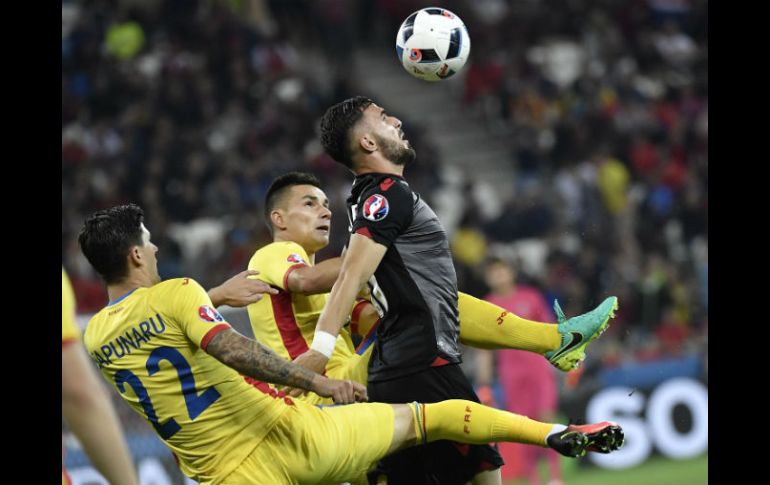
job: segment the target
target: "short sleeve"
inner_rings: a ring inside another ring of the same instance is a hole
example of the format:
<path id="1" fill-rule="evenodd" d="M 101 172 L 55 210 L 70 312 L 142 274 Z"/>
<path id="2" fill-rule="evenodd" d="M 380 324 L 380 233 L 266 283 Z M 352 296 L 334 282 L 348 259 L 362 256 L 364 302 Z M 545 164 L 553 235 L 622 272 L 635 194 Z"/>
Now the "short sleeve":
<path id="1" fill-rule="evenodd" d="M 304 266 L 308 266 L 308 257 L 305 250 L 298 244 L 293 242 L 276 242 L 258 250 L 251 259 L 248 266 L 248 269 L 260 271 L 257 278 L 274 287 L 289 291 L 288 286 L 288 277 L 291 272 L 296 269 Z"/>
<path id="2" fill-rule="evenodd" d="M 181 278 L 165 283 L 171 285 L 167 290 L 170 294 L 168 299 L 170 313 L 188 338 L 205 350 L 209 342 L 220 332 L 231 328 L 230 324 L 223 317 L 214 307 L 206 291 L 196 281 L 189 278 Z"/>
<path id="3" fill-rule="evenodd" d="M 387 247 L 393 244 L 399 235 L 405 231 L 413 219 L 414 205 L 413 194 L 407 185 L 393 179 L 386 178 L 382 182 L 363 193 L 360 199 L 361 202 L 354 207 L 355 218 L 352 227 L 352 233 L 364 235 Z"/>

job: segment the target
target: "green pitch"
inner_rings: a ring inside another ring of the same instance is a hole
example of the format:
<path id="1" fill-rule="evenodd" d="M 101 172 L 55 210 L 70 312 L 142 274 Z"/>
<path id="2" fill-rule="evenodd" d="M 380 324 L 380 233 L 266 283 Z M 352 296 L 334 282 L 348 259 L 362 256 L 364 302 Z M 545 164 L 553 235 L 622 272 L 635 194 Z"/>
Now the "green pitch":
<path id="1" fill-rule="evenodd" d="M 565 459 L 562 463 L 563 475 L 565 485 L 676 485 L 706 485 L 708 481 L 708 454 L 697 458 L 679 461 L 656 457 L 639 466 L 619 471 L 601 469 L 596 467 L 579 467 L 574 460 Z M 505 485 L 526 485 L 528 481 L 520 480 L 505 482 Z"/>

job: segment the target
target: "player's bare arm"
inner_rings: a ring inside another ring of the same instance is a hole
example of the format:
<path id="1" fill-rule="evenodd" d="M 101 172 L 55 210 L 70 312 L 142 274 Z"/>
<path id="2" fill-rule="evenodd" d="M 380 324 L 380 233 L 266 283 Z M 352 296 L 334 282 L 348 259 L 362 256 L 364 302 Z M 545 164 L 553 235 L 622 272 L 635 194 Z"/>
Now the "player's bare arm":
<path id="1" fill-rule="evenodd" d="M 323 331 L 336 336 L 347 320 L 350 310 L 360 290 L 372 276 L 387 252 L 387 247 L 359 234 L 352 234 L 350 240 L 350 244 L 340 271 L 339 277 L 332 288 L 329 299 L 318 321 L 317 330 Z"/>
<path id="2" fill-rule="evenodd" d="M 79 340 L 62 347 L 62 416 L 78 438 L 95 467 L 113 484 L 138 484 L 139 482 L 118 418 L 110 398 Z"/>
<path id="3" fill-rule="evenodd" d="M 211 289 L 207 292 L 214 306 L 228 305 L 234 307 L 242 307 L 260 300 L 265 293 L 276 294 L 279 292 L 265 283 L 259 280 L 250 278 L 259 274 L 259 271 L 253 270 L 247 270 L 241 272 L 227 280 L 220 285 Z"/>
<path id="4" fill-rule="evenodd" d="M 271 383 L 286 385 L 311 391 L 325 397 L 332 397 L 338 403 L 348 403 L 366 400 L 366 388 L 360 384 L 347 381 L 328 379 L 305 368 L 285 360 L 263 345 L 240 334 L 232 329 L 228 329 L 215 336 L 207 346 L 206 351 L 216 359 L 243 374 L 259 380 Z"/>
<path id="5" fill-rule="evenodd" d="M 297 269 L 291 272 L 287 280 L 288 288 L 290 292 L 308 295 L 326 293 L 332 288 L 339 274 L 342 263 L 342 257 L 337 257 L 325 260 L 313 266 L 305 266 Z"/>
<path id="6" fill-rule="evenodd" d="M 350 243 L 340 270 L 340 275 L 333 287 L 326 305 L 323 310 L 316 326 L 316 336 L 311 349 L 295 359 L 295 363 L 302 365 L 317 372 L 322 372 L 333 350 L 337 335 L 342 327 L 348 319 L 350 310 L 361 288 L 373 274 L 387 251 L 386 247 L 364 236 L 357 234 L 353 234 L 350 239 Z"/>

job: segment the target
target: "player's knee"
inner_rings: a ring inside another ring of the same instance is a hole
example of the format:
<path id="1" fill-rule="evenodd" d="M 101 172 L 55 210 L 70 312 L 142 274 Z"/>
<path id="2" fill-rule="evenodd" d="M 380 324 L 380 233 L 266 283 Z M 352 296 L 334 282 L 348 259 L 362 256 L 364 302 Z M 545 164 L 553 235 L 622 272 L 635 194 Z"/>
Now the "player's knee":
<path id="1" fill-rule="evenodd" d="M 414 420 L 414 413 L 412 405 L 403 404 L 392 405 L 394 412 L 394 431 L 392 443 L 387 453 L 391 453 L 402 448 L 415 445 L 417 440 L 416 439 Z"/>

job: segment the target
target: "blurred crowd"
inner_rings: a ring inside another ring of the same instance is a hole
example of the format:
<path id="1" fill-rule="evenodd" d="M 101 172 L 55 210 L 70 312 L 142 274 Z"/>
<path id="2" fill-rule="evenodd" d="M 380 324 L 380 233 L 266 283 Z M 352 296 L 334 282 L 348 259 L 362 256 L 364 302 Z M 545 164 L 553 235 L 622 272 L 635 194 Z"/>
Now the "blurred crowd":
<path id="1" fill-rule="evenodd" d="M 690 0 L 574 1 L 489 0 L 468 3 L 462 15 L 473 36 L 473 53 L 466 73 L 462 103 L 510 146 L 510 163 L 518 178 L 510 194 L 504 194 L 502 211 L 482 218 L 488 197 L 471 182 L 467 187 L 468 206 L 455 242 L 465 289 L 481 297 L 487 290 L 478 266 L 491 252 L 507 256 L 524 271 L 523 280 L 540 288 L 550 302 L 558 298 L 568 315 L 587 311 L 610 293 L 620 297 L 618 317 L 599 345 L 603 352 L 590 352 L 605 366 L 706 351 L 708 326 L 708 74 L 707 1 Z"/>
<path id="2" fill-rule="evenodd" d="M 504 194 L 483 190 L 483 181 L 469 179 L 464 194 L 465 214 L 452 239 L 461 290 L 482 297 L 488 292 L 481 265 L 491 256 L 506 257 L 518 267 L 518 279 L 542 291 L 548 301 L 558 298 L 568 315 L 585 311 L 612 293 L 620 298 L 619 316 L 600 343 L 596 358 L 606 365 L 706 350 L 708 322 L 708 79 L 707 0 L 434 0 L 464 18 L 474 42 L 457 103 L 510 147 L 510 158 L 500 161 L 501 169 L 515 171 L 516 185 Z M 332 243 L 319 257 L 337 255 L 346 241 L 347 222 L 343 205 L 353 176 L 323 153 L 317 135 L 318 118 L 328 106 L 346 97 L 365 93 L 350 64 L 351 51 L 391 43 L 400 21 L 426 3 L 409 0 L 273 0 L 119 0 L 62 1 L 62 257 L 76 290 L 80 313 L 94 312 L 107 302 L 103 286 L 78 251 L 76 236 L 84 217 L 94 210 L 132 201 L 145 208 L 147 224 L 159 249 L 159 271 L 164 278 L 187 275 L 209 287 L 244 269 L 253 252 L 270 239 L 262 215 L 263 197 L 272 178 L 291 170 L 312 171 L 321 178 L 334 209 Z M 407 112 L 400 115 L 421 162 L 407 170 L 406 178 L 428 201 L 441 186 L 441 161 L 428 127 L 411 124 Z"/>

